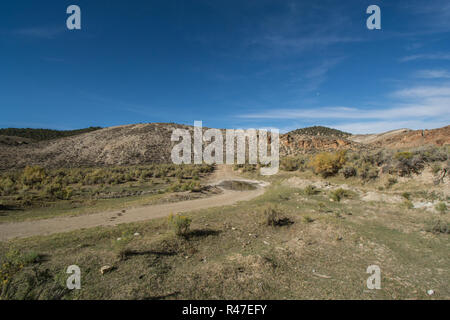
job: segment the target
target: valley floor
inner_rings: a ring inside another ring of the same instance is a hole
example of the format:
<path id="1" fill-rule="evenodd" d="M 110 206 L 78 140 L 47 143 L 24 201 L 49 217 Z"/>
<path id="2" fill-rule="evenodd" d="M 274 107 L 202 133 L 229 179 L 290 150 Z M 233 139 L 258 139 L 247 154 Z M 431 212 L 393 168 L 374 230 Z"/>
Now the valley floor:
<path id="1" fill-rule="evenodd" d="M 21 268 L 3 289 L 2 298 L 7 299 L 443 299 L 450 299 L 450 247 L 449 234 L 435 226 L 439 223 L 448 225 L 448 214 L 407 206 L 398 194 L 408 187 L 407 183 L 394 187 L 394 191 L 380 192 L 372 185 L 359 186 L 356 182 L 335 180 L 326 181 L 306 174 L 283 172 L 266 180 L 271 184 L 264 191 L 231 191 L 227 193 L 234 201 L 230 203 L 218 203 L 214 197 L 201 199 L 211 207 L 198 207 L 186 214 L 192 221 L 190 230 L 184 237 L 176 236 L 163 217 L 148 221 L 119 224 L 108 216 L 103 217 L 110 225 L 56 234 L 0 242 L 0 258 L 5 257 L 8 252 L 29 257 Z M 69 265 L 78 265 L 81 270 L 81 290 L 69 290 L 65 288 L 66 270 Z M 381 290 L 367 289 L 367 268 L 372 265 L 380 266 L 381 273 Z M 338 200 L 331 201 L 330 194 L 343 187 L 349 191 Z M 417 186 L 411 186 L 412 201 L 422 202 Z M 269 225 L 270 219 L 267 214 L 274 211 L 277 224 Z M 243 202 L 233 195 L 238 194 L 252 194 Z M 120 238 L 127 238 L 126 247 L 117 246 Z M 263 178 L 248 173 L 245 178 L 256 180 Z M 99 269 L 109 265 L 108 272 L 102 274 Z M 182 202 L 175 209 L 187 209 Z M 429 192 L 433 187 L 424 185 L 423 189 Z M 127 209 L 123 217 L 134 212 Z"/>

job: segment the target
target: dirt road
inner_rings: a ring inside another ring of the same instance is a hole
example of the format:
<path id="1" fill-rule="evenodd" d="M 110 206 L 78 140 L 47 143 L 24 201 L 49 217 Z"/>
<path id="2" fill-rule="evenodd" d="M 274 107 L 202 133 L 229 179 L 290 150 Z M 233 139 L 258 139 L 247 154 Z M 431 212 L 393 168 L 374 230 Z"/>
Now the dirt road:
<path id="1" fill-rule="evenodd" d="M 153 205 L 129 209 L 124 213 L 119 214 L 120 210 L 98 213 L 94 214 L 71 217 L 54 218 L 50 219 L 12 223 L 0 224 L 0 241 L 4 241 L 16 238 L 23 238 L 40 235 L 46 235 L 67 232 L 85 228 L 90 228 L 100 226 L 114 226 L 120 224 L 147 220 L 166 216 L 172 213 L 178 213 L 214 207 L 230 205 L 234 204 L 240 201 L 248 201 L 264 193 L 264 188 L 267 184 L 259 183 L 256 190 L 242 191 L 238 191 L 224 190 L 221 194 L 206 198 L 157 205 Z M 223 180 L 240 179 L 236 177 L 229 166 L 220 166 L 208 180 L 210 184 L 215 184 Z"/>

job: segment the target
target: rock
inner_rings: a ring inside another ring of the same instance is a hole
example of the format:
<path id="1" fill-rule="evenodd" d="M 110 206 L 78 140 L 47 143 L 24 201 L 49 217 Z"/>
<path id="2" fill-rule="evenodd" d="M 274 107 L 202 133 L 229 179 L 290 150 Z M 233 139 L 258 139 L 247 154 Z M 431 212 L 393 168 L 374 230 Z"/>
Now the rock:
<path id="1" fill-rule="evenodd" d="M 432 295 L 434 294 L 434 290 L 431 290 L 431 289 L 427 291 L 427 294 L 431 296 Z"/>
<path id="2" fill-rule="evenodd" d="M 107 265 L 103 266 L 100 269 L 100 271 L 102 275 L 113 270 L 114 269 L 113 266 Z"/>
<path id="3" fill-rule="evenodd" d="M 134 232 L 134 236 L 140 236 L 140 233 L 136 232 L 135 234 Z"/>

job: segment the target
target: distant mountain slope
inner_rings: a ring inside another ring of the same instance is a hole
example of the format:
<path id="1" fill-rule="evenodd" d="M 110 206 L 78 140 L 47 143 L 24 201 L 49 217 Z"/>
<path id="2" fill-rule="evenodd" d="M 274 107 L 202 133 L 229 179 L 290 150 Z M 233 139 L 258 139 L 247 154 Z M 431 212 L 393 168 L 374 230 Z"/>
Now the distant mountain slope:
<path id="1" fill-rule="evenodd" d="M 169 162 L 172 147 L 177 143 L 172 143 L 170 139 L 173 129 L 182 127 L 186 129 L 190 127 L 174 124 L 163 124 L 153 123 L 151 124 L 139 124 L 110 127 L 68 137 L 19 146 L 0 146 L 0 169 L 22 168 L 28 165 L 39 165 L 45 167 L 65 167 L 98 166 L 126 165 Z"/>
<path id="2" fill-rule="evenodd" d="M 21 128 L 8 128 L 0 129 L 0 136 L 19 137 L 29 139 L 36 141 L 43 141 L 72 136 L 94 131 L 101 129 L 101 127 L 89 127 L 89 128 L 73 130 L 59 130 L 43 129 Z"/>
<path id="3" fill-rule="evenodd" d="M 0 169 L 7 169 L 22 168 L 28 165 L 39 165 L 45 167 L 69 167 L 132 165 L 171 162 L 171 149 L 179 142 L 171 142 L 171 136 L 174 129 L 181 128 L 190 130 L 192 135 L 193 127 L 170 123 L 150 123 L 148 124 L 136 124 L 105 128 L 59 139 L 47 140 L 34 143 L 15 143 L 14 139 L 7 139 L 10 143 L 0 143 Z M 443 145 L 450 144 L 450 126 L 432 130 L 406 131 L 402 130 L 398 132 L 367 136 L 344 136 L 338 131 L 322 129 L 295 130 L 291 132 L 280 136 L 280 155 L 282 156 L 324 151 L 331 151 L 343 149 L 361 150 L 366 149 L 389 148 L 401 148 L 416 147 L 422 145 Z M 320 135 L 328 131 L 329 135 Z M 306 131 L 312 135 L 305 135 Z"/>
<path id="4" fill-rule="evenodd" d="M 436 129 L 426 130 L 417 130 L 403 129 L 391 131 L 384 133 L 372 135 L 358 135 L 350 137 L 351 140 L 367 144 L 377 148 L 388 148 L 392 149 L 399 148 L 410 148 L 428 145 L 434 145 L 439 146 L 450 145 L 450 125 L 445 127 Z"/>
<path id="5" fill-rule="evenodd" d="M 399 129 L 386 132 L 378 134 L 362 134 L 352 135 L 349 139 L 356 142 L 368 144 L 371 143 L 375 143 L 376 141 L 380 141 L 387 138 L 392 137 L 403 134 L 404 133 L 412 131 L 411 129 L 403 128 L 404 129 Z"/>

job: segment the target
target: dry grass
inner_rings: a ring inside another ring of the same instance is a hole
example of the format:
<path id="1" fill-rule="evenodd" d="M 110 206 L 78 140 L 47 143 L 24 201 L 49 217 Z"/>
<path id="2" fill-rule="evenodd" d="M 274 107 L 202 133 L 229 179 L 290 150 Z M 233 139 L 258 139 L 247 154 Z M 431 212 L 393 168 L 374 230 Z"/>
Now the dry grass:
<path id="1" fill-rule="evenodd" d="M 279 178 L 271 177 L 273 186 L 262 196 L 251 201 L 233 206 L 209 209 L 189 214 L 192 224 L 185 237 L 177 237 L 163 219 L 117 226 L 113 228 L 99 228 L 51 236 L 13 241 L 0 244 L 0 257 L 12 246 L 23 252 L 31 250 L 46 258 L 25 267 L 15 278 L 13 285 L 17 288 L 14 298 L 21 298 L 29 283 L 35 283 L 34 290 L 42 294 L 28 293 L 29 298 L 51 299 L 51 290 L 67 266 L 77 263 L 82 271 L 82 291 L 63 291 L 62 299 L 421 299 L 432 298 L 449 299 L 449 234 L 426 232 L 431 213 L 417 209 L 405 210 L 400 205 L 377 202 L 362 202 L 357 198 L 331 203 L 326 193 L 307 195 L 300 189 L 283 186 L 280 180 L 286 178 L 282 174 Z M 367 266 L 378 264 L 382 272 L 382 290 L 369 291 L 365 286 Z M 267 226 L 264 209 L 271 204 L 293 223 L 280 227 Z M 124 234 L 133 235 L 137 233 L 126 246 L 126 259 L 119 259 L 111 243 Z M 36 285 L 33 268 L 41 272 L 48 269 L 49 275 Z M 115 268 L 104 276 L 98 270 L 104 265 L 111 265 Z M 432 288 L 436 294 L 430 297 L 425 292 Z M 448 222 L 448 215 L 442 214 L 440 220 Z"/>

